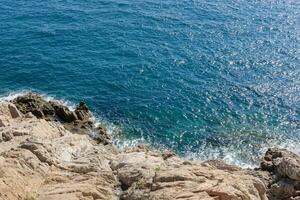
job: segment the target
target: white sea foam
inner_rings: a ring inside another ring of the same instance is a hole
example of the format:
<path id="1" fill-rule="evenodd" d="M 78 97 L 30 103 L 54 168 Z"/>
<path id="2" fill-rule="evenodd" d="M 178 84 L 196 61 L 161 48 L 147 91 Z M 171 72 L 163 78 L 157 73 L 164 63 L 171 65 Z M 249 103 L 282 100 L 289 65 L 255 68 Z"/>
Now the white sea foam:
<path id="1" fill-rule="evenodd" d="M 23 90 L 22 91 L 12 92 L 5 94 L 0 96 L 0 102 L 7 102 L 12 100 L 19 96 L 21 96 L 26 94 L 30 91 Z"/>
<path id="2" fill-rule="evenodd" d="M 42 96 L 45 100 L 50 101 L 54 101 L 58 102 L 63 105 L 68 107 L 71 110 L 75 110 L 76 104 L 70 101 L 63 99 L 58 99 L 57 97 L 46 94 L 38 91 L 37 93 Z M 7 101 L 7 102 L 12 100 L 18 97 L 18 96 L 22 96 L 27 94 L 31 92 L 35 92 L 37 91 L 25 90 L 22 90 L 18 91 L 10 92 L 6 94 L 0 96 L 0 102 Z"/>
<path id="3" fill-rule="evenodd" d="M 250 147 L 241 148 L 237 148 L 237 146 L 233 144 L 226 147 L 216 147 L 214 148 L 206 146 L 205 144 L 200 147 L 197 152 L 187 151 L 185 155 L 184 155 L 187 159 L 196 160 L 223 159 L 222 160 L 229 164 L 237 165 L 243 168 L 254 168 L 259 166 L 260 159 L 264 154 L 268 148 L 279 148 L 286 149 L 295 153 L 300 154 L 299 140 L 290 139 L 281 137 L 271 139 L 263 143 L 258 146 L 250 148 Z"/>

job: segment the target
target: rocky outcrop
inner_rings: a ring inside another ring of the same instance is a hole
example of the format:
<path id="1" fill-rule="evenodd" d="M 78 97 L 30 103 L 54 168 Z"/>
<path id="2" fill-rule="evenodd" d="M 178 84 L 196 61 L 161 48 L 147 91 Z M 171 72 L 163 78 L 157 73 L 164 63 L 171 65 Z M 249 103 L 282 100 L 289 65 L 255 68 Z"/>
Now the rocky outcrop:
<path id="1" fill-rule="evenodd" d="M 120 199 L 126 200 L 157 199 L 163 199 L 167 200 L 178 199 L 203 199 L 212 200 L 217 199 L 222 200 L 233 199 L 251 199 L 255 200 L 263 199 L 267 199 L 265 192 L 265 186 L 261 180 L 248 174 L 239 168 L 228 165 L 221 161 L 215 162 L 206 162 L 206 163 L 191 161 L 185 161 L 176 156 L 172 156 L 165 159 L 160 152 L 150 151 L 146 149 L 136 151 L 120 153 L 112 164 L 112 169 L 116 171 L 116 174 L 122 185 L 123 192 Z"/>
<path id="2" fill-rule="evenodd" d="M 269 199 L 275 200 L 280 199 L 285 199 L 289 200 L 296 199 L 300 199 L 300 156 L 289 151 L 282 149 L 273 148 L 268 150 L 262 160 L 261 165 L 261 170 L 265 171 L 269 173 L 268 192 Z"/>
<path id="3" fill-rule="evenodd" d="M 96 126 L 90 119 L 91 115 L 85 103 L 81 102 L 74 112 L 56 102 L 49 102 L 34 94 L 29 94 L 23 97 L 19 97 L 11 102 L 0 103 L 0 200 L 55 200 L 59 199 L 70 200 L 118 200 L 168 200 L 181 199 L 192 200 L 196 199 L 219 200 L 277 200 L 282 199 L 286 200 L 299 199 L 300 163 L 300 156 L 288 151 L 277 149 L 269 149 L 262 161 L 260 169 L 248 170 L 235 166 L 227 164 L 220 160 L 210 160 L 202 162 L 185 160 L 170 151 L 160 152 L 147 146 L 137 146 L 120 152 L 112 145 L 105 141 L 109 139 L 104 128 Z M 99 137 L 91 137 L 88 131 L 97 131 Z"/>
<path id="4" fill-rule="evenodd" d="M 99 143 L 108 144 L 109 142 L 109 138 L 106 131 L 104 127 L 98 126 L 91 120 L 91 114 L 88 107 L 84 102 L 80 102 L 80 104 L 76 107 L 75 111 L 71 111 L 67 106 L 65 106 L 58 102 L 54 101 L 48 101 L 43 98 L 39 95 L 34 93 L 29 93 L 25 95 L 15 98 L 12 102 L 22 113 L 28 116 L 33 115 L 39 119 L 44 119 L 48 121 L 58 121 L 62 123 L 66 129 L 74 133 L 87 134 L 91 132 L 96 133 L 92 135 L 98 138 Z"/>
<path id="5" fill-rule="evenodd" d="M 28 199 L 55 200 L 59 199 L 70 200 L 109 199 L 118 199 L 115 190 L 118 185 L 118 181 L 110 167 L 111 158 L 115 158 L 117 151 L 112 145 L 97 144 L 88 134 L 74 134 L 67 130 L 60 122 L 48 121 L 33 116 L 29 118 L 22 116 L 15 118 L 13 112 L 9 107 L 10 104 L 1 104 L 0 109 L 1 116 L 6 122 L 5 126 L 0 128 L 0 200 L 23 200 Z"/>

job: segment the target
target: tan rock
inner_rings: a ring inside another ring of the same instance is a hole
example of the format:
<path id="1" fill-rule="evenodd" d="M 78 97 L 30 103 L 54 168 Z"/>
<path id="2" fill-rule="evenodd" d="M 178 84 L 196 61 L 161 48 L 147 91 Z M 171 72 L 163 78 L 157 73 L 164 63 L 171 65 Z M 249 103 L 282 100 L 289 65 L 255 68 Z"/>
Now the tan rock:
<path id="1" fill-rule="evenodd" d="M 274 200 L 284 199 L 288 200 L 299 199 L 300 189 L 300 156 L 286 150 L 274 149 L 268 150 L 261 163 L 261 169 L 255 170 L 246 170 L 236 166 L 230 165 L 220 160 L 196 161 L 184 160 L 171 151 L 160 152 L 145 145 L 140 145 L 120 152 L 112 145 L 103 142 L 99 144 L 99 138 L 93 138 L 81 131 L 71 131 L 82 124 L 76 121 L 67 125 L 57 122 L 52 118 L 39 119 L 29 114 L 22 116 L 15 107 L 8 103 L 0 103 L 0 200 L 21 200 L 33 198 L 39 200 L 96 200 L 100 199 L 107 200 L 172 200 L 176 199 L 195 200 L 264 200 L 268 198 Z M 87 106 L 82 103 L 76 112 L 80 119 L 86 119 L 90 116 Z M 55 112 L 39 97 L 42 110 L 50 116 Z M 106 131 L 102 129 L 97 129 L 98 133 L 105 135 Z M 20 109 L 27 109 L 29 105 L 23 106 L 19 104 Z M 92 121 L 86 121 L 87 125 L 94 126 Z M 58 102 L 54 106 L 59 107 Z"/>
<path id="2" fill-rule="evenodd" d="M 9 125 L 9 120 L 11 119 L 11 115 L 8 107 L 8 103 L 1 103 L 0 101 L 0 127 L 4 127 Z"/>
<path id="3" fill-rule="evenodd" d="M 117 181 L 109 165 L 110 160 L 113 156 L 111 150 L 107 151 L 107 147 L 92 141 L 88 135 L 81 135 L 73 134 L 66 130 L 61 124 L 54 122 L 48 122 L 42 119 L 21 117 L 13 118 L 6 110 L 2 118 L 10 121 L 10 126 L 0 129 L 0 134 L 6 142 L 0 142 L 0 200 L 22 200 L 31 198 L 44 200 L 47 199 L 68 199 L 72 200 L 93 199 L 118 199 L 114 192 Z"/>
<path id="4" fill-rule="evenodd" d="M 270 148 L 266 153 L 261 163 L 261 169 L 266 171 L 270 173 L 269 178 L 268 189 L 268 193 L 269 199 L 275 200 L 280 199 L 295 199 L 300 198 L 300 156 L 287 150 L 275 148 Z"/>
<path id="5" fill-rule="evenodd" d="M 8 107 L 8 104 L 10 103 L 4 102 L 0 102 L 0 116 L 5 117 L 3 116 L 8 117 L 10 118 L 11 116 L 10 111 Z"/>
<path id="6" fill-rule="evenodd" d="M 299 157 L 290 157 L 286 158 L 279 159 L 275 162 L 277 162 L 277 172 L 282 176 L 286 176 L 289 178 L 293 180 L 300 181 L 300 161 Z"/>
<path id="7" fill-rule="evenodd" d="M 25 114 L 25 117 L 28 118 L 34 118 L 35 116 L 31 113 L 33 112 L 29 112 Z"/>
<path id="8" fill-rule="evenodd" d="M 267 199 L 265 192 L 265 186 L 262 181 L 248 174 L 239 168 L 228 167 L 218 162 L 218 167 L 227 169 L 218 169 L 217 167 L 194 162 L 187 164 L 182 159 L 169 159 L 165 160 L 163 156 L 156 153 L 148 152 L 139 152 L 124 153 L 119 155 L 112 167 L 116 172 L 119 179 L 123 187 L 124 192 L 120 199 L 164 199 L 168 200 L 175 199 L 242 199 L 263 200 Z"/>

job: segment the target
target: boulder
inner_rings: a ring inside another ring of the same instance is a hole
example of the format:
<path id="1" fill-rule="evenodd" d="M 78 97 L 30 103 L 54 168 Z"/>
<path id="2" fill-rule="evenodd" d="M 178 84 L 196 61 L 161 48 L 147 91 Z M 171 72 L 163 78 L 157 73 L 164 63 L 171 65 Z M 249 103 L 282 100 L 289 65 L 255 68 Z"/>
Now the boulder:
<path id="1" fill-rule="evenodd" d="M 12 140 L 13 137 L 12 136 L 10 133 L 11 132 L 3 132 L 2 135 L 2 140 L 4 141 L 8 141 Z"/>
<path id="2" fill-rule="evenodd" d="M 73 122 L 78 119 L 75 113 L 71 111 L 66 107 L 62 106 L 60 106 L 60 107 L 56 109 L 56 114 L 63 122 L 67 122 L 68 123 Z"/>
<path id="3" fill-rule="evenodd" d="M 298 191 L 299 189 L 299 182 L 288 179 L 283 178 L 276 182 L 270 186 L 270 194 L 272 194 L 272 196 L 277 198 L 278 199 L 287 199 L 293 197 L 295 197 L 299 195 L 299 191 L 298 192 L 297 189 L 294 188 L 298 188 Z"/>
<path id="4" fill-rule="evenodd" d="M 49 102 L 44 99 L 39 95 L 34 93 L 28 93 L 28 94 L 20 96 L 12 100 L 12 103 L 15 104 L 18 109 L 24 114 L 28 113 L 28 112 L 32 112 L 34 114 L 36 113 L 39 116 L 35 116 L 39 118 L 42 116 L 41 113 L 41 112 L 46 116 L 53 116 L 55 113 L 54 109 Z M 36 111 L 34 112 L 31 111 Z"/>
<path id="5" fill-rule="evenodd" d="M 300 181 L 300 156 L 292 152 L 282 149 L 274 148 L 270 148 L 266 153 L 261 162 L 261 169 L 264 170 L 268 171 L 278 176 L 286 177 L 293 180 Z"/>
<path id="6" fill-rule="evenodd" d="M 13 118 L 17 118 L 22 116 L 20 112 L 16 107 L 14 104 L 8 104 L 8 107 L 10 111 L 10 113 L 12 117 Z"/>
<path id="7" fill-rule="evenodd" d="M 94 131 L 96 132 L 95 139 L 99 142 L 97 143 L 102 143 L 102 144 L 106 145 L 110 143 L 110 139 L 109 137 L 106 129 L 100 126 L 98 126 Z"/>
<path id="8" fill-rule="evenodd" d="M 260 169 L 258 170 L 266 171 L 270 173 L 270 179 L 268 189 L 268 193 L 269 199 L 273 200 L 282 199 L 289 199 L 300 198 L 300 159 L 299 155 L 284 149 L 270 148 L 266 153 L 261 162 Z"/>
<path id="9" fill-rule="evenodd" d="M 166 160 L 169 158 L 170 158 L 176 155 L 175 153 L 169 150 L 165 150 L 162 154 L 163 159 Z"/>
<path id="10" fill-rule="evenodd" d="M 34 109 L 30 112 L 28 113 L 31 113 L 36 117 L 39 119 L 44 119 L 45 117 L 44 113 L 39 109 Z M 26 114 L 28 114 L 27 112 Z"/>
<path id="11" fill-rule="evenodd" d="M 79 120 L 89 120 L 90 116 L 91 118 L 88 107 L 87 106 L 84 102 L 80 102 L 79 106 L 76 107 L 75 112 Z"/>

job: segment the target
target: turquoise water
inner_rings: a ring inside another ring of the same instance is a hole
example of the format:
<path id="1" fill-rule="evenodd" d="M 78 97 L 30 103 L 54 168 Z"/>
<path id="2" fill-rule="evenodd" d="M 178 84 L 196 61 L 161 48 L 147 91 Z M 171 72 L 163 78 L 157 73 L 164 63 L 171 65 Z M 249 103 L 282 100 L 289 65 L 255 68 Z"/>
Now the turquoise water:
<path id="1" fill-rule="evenodd" d="M 0 0 L 0 96 L 6 96 L 12 93 L 31 90 L 73 102 L 85 99 L 98 119 L 108 124 L 118 145 L 131 145 L 138 142 L 147 142 L 159 148 L 170 148 L 183 156 L 196 159 L 220 158 L 232 163 L 247 165 L 255 164 L 261 153 L 269 146 L 278 146 L 285 147 L 298 151 L 300 130 L 300 52 L 299 48 L 300 30 L 300 2 L 296 0 L 279 1 L 229 0 L 208 1 L 200 0 L 181 1 L 177 0 L 117 0 L 65 0 L 34 0 L 23 1 Z"/>

